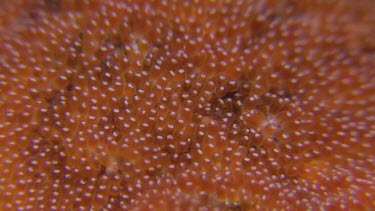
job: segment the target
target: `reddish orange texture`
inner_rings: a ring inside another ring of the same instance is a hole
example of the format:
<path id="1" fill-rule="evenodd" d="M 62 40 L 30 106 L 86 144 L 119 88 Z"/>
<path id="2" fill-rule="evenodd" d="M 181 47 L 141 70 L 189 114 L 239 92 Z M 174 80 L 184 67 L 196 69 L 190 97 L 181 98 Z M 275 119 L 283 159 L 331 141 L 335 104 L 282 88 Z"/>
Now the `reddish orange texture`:
<path id="1" fill-rule="evenodd" d="M 375 210 L 375 157 L 374 150 L 375 128 L 375 6 L 372 0 L 310 1 L 276 0 L 230 0 L 224 1 L 142 0 L 13 0 L 0 3 L 0 210 L 289 210 Z"/>

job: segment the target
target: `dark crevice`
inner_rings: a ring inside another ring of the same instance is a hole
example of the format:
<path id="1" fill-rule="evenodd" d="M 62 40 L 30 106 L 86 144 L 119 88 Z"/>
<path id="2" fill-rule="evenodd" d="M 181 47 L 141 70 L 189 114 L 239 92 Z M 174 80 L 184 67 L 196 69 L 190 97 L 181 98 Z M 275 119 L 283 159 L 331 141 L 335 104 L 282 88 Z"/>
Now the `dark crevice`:
<path id="1" fill-rule="evenodd" d="M 106 174 L 106 167 L 104 165 L 100 165 L 100 167 L 98 169 L 98 177 L 100 177 Z"/>
<path id="2" fill-rule="evenodd" d="M 74 88 L 74 86 L 72 82 L 71 81 L 73 80 L 70 80 L 70 82 L 65 88 L 66 91 L 71 92 Z"/>
<path id="3" fill-rule="evenodd" d="M 220 98 L 224 100 L 227 99 L 234 99 L 236 94 L 238 93 L 235 91 L 233 91 L 231 92 L 226 93 L 223 97 Z"/>
<path id="4" fill-rule="evenodd" d="M 51 12 L 59 12 L 61 9 L 62 5 L 62 1 L 60 0 L 44 0 L 45 3 L 48 8 Z"/>
<path id="5" fill-rule="evenodd" d="M 204 116 L 209 116 L 217 120 L 222 118 L 226 116 L 227 113 L 231 113 L 235 116 L 232 117 L 236 120 L 241 113 L 242 107 L 241 109 L 240 104 L 236 103 L 242 101 L 242 96 L 239 92 L 235 91 L 229 91 L 231 92 L 227 92 L 224 96 L 220 97 L 219 97 L 214 94 L 209 102 L 210 108 L 208 112 L 204 112 Z"/>

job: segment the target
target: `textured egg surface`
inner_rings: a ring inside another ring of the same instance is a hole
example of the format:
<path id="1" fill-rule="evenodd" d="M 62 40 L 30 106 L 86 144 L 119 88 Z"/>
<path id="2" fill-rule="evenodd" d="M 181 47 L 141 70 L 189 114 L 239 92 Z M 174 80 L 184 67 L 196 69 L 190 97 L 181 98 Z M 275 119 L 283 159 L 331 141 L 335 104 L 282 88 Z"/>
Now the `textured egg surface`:
<path id="1" fill-rule="evenodd" d="M 0 210 L 375 210 L 375 5 L 373 0 L 201 0 L 11 0 L 0 0 Z"/>

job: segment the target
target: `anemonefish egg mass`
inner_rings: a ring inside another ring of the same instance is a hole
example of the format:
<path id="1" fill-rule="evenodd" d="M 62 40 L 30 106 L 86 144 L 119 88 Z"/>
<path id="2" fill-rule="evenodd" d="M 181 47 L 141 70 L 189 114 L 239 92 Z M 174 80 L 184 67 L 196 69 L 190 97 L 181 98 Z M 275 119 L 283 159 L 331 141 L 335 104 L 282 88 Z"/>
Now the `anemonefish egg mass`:
<path id="1" fill-rule="evenodd" d="M 375 210 L 375 5 L 373 0 L 306 0 L 93 0 L 2 0 L 0 7 L 0 210 Z"/>

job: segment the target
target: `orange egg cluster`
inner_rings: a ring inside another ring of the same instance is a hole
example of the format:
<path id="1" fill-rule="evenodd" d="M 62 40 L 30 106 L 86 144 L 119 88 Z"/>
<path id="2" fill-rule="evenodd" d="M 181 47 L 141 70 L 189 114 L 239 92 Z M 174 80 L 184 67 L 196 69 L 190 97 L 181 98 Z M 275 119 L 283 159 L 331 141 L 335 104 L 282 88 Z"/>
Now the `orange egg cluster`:
<path id="1" fill-rule="evenodd" d="M 14 0 L 0 3 L 0 210 L 360 210 L 375 210 L 375 37 L 375 5 L 369 0 L 318 1 L 268 0 L 220 0 L 216 1 L 152 0 L 148 1 L 134 0 Z"/>

